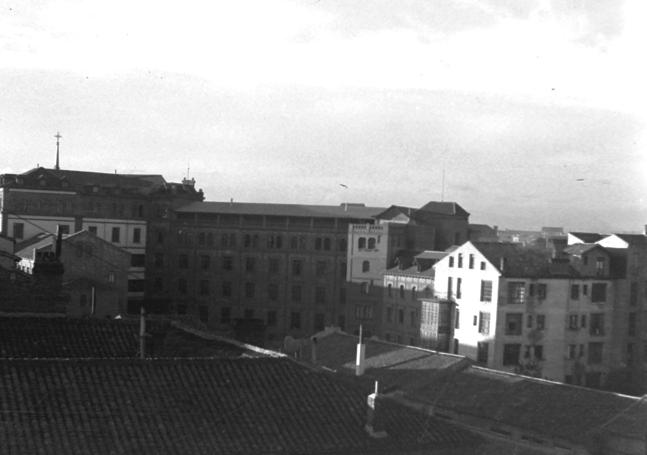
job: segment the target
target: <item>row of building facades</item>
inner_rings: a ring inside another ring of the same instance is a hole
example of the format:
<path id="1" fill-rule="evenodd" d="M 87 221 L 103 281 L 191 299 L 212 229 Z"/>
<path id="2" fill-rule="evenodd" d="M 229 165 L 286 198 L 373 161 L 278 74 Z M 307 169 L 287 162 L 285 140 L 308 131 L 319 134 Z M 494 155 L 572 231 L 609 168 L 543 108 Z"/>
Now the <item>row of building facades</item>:
<path id="1" fill-rule="evenodd" d="M 37 252 L 46 248 L 58 227 L 72 251 L 67 253 L 69 307 L 69 314 L 82 315 L 88 311 L 105 316 L 138 312 L 142 304 L 150 312 L 194 316 L 213 329 L 225 331 L 235 326 L 251 327 L 268 346 L 280 346 L 286 336 L 305 337 L 333 325 L 353 334 L 361 325 L 365 334 L 390 341 L 463 354 L 490 368 L 516 371 L 565 382 L 599 387 L 618 381 L 626 384 L 638 381 L 647 361 L 646 317 L 647 301 L 647 243 L 645 235 L 560 234 L 556 229 L 546 229 L 550 236 L 539 234 L 526 244 L 499 241 L 496 230 L 469 224 L 469 213 L 455 202 L 431 202 L 419 208 L 397 206 L 375 207 L 346 203 L 337 206 L 206 202 L 191 180 L 171 184 L 158 175 L 126 175 L 38 168 L 19 174 L 0 175 L 0 234 L 13 241 L 21 270 L 27 274 Z"/>

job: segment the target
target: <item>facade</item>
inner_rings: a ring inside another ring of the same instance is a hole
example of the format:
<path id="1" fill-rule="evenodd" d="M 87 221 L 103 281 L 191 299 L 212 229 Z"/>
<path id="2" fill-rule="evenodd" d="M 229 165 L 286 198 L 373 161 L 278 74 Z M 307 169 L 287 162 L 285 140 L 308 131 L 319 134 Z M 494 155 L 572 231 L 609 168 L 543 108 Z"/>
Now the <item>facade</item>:
<path id="1" fill-rule="evenodd" d="M 63 234 L 87 230 L 100 238 L 128 251 L 131 255 L 131 263 L 128 269 L 128 298 L 132 306 L 138 308 L 144 297 L 145 262 L 148 222 L 166 216 L 171 209 L 191 201 L 203 199 L 202 193 L 194 190 L 193 182 L 186 181 L 181 184 L 167 183 L 161 175 L 145 175 L 115 174 L 43 168 L 39 167 L 21 174 L 0 174 L 0 233 L 12 238 L 17 242 L 28 240 L 39 234 L 56 232 L 59 226 Z"/>
<path id="2" fill-rule="evenodd" d="M 285 335 L 300 336 L 313 333 L 330 324 L 346 327 L 352 315 L 348 302 L 346 278 L 349 224 L 372 224 L 374 216 L 384 210 L 357 204 L 343 204 L 339 206 L 322 206 L 217 202 L 196 202 L 174 210 L 172 219 L 162 220 L 152 224 L 148 242 L 147 287 L 150 306 L 165 312 L 197 315 L 212 327 L 224 330 L 241 323 L 266 328 L 266 343 L 279 345 Z M 253 324 L 254 319 L 263 324 Z"/>
<path id="3" fill-rule="evenodd" d="M 583 244 L 571 245 L 559 254 L 508 243 L 477 243 L 467 242 L 435 265 L 435 293 L 454 302 L 453 352 L 467 356 L 490 368 L 518 372 L 553 380 L 594 387 L 607 386 L 615 371 L 626 368 L 629 351 L 633 362 L 644 356 L 641 349 L 637 300 L 638 287 L 627 280 L 627 254 L 614 248 L 606 248 L 599 244 Z M 636 296 L 631 299 L 632 285 Z"/>

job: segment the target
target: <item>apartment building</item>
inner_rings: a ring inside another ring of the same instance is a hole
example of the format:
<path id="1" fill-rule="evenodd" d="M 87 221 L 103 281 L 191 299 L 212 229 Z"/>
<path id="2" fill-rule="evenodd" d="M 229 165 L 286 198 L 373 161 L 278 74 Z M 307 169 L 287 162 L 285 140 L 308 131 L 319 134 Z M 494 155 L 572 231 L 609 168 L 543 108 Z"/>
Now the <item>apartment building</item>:
<path id="1" fill-rule="evenodd" d="M 632 300 L 624 297 L 627 286 L 627 253 L 617 248 L 607 248 L 600 244 L 572 244 L 562 252 L 528 248 L 517 244 L 466 242 L 435 265 L 435 293 L 454 302 L 453 352 L 465 355 L 490 368 L 519 372 L 549 379 L 594 387 L 605 386 L 612 372 L 626 368 L 627 331 L 638 337 L 637 315 L 625 309 Z M 636 358 L 639 348 L 635 340 L 631 353 Z M 625 350 L 622 356 L 618 355 L 623 346 Z"/>
<path id="2" fill-rule="evenodd" d="M 54 170 L 39 167 L 20 174 L 0 174 L 0 233 L 12 238 L 17 242 L 26 241 L 41 233 L 55 233 L 59 228 L 63 235 L 85 230 L 127 251 L 131 256 L 131 263 L 128 269 L 128 298 L 130 306 L 138 308 L 144 298 L 145 268 L 148 223 L 152 220 L 165 217 L 176 206 L 203 199 L 202 192 L 195 190 L 193 181 L 185 181 L 181 184 L 166 182 L 161 175 L 114 174 L 60 169 L 58 165 Z"/>

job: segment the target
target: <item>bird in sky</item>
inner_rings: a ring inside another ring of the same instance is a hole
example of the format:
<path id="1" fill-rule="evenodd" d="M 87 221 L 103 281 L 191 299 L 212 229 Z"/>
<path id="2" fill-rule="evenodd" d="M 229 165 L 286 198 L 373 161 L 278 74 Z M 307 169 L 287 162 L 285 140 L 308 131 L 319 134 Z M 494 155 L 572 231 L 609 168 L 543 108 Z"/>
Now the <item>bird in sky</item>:
<path id="1" fill-rule="evenodd" d="M 348 188 L 348 186 L 344 184 L 339 184 L 341 187 Z"/>

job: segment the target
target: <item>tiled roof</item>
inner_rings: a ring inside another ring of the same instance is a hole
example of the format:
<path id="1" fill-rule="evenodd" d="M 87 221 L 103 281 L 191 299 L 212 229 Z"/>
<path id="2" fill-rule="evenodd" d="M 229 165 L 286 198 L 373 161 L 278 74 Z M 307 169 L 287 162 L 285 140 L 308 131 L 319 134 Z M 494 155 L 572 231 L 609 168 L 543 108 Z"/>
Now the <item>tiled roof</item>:
<path id="1" fill-rule="evenodd" d="M 441 214 L 459 216 L 467 217 L 470 214 L 457 203 L 455 202 L 445 202 L 431 201 L 421 207 L 420 210 L 434 213 Z"/>
<path id="2" fill-rule="evenodd" d="M 435 270 L 431 267 L 420 271 L 418 266 L 414 265 L 403 269 L 397 266 L 389 269 L 383 272 L 383 275 L 405 275 L 409 276 L 413 275 L 423 277 L 433 278 L 435 275 Z"/>
<path id="3" fill-rule="evenodd" d="M 128 358 L 137 357 L 139 348 L 139 322 L 135 320 L 74 319 L 59 317 L 0 317 L 0 358 Z M 158 321 L 147 321 L 149 355 L 157 357 L 238 357 L 247 351 L 233 345 L 219 341 L 202 339 L 171 327 Z"/>
<path id="4" fill-rule="evenodd" d="M 606 236 L 603 235 L 598 233 L 576 232 L 569 232 L 570 235 L 575 237 L 581 240 L 582 242 L 587 243 L 592 243 L 596 242 Z"/>
<path id="5" fill-rule="evenodd" d="M 449 354 L 372 339 L 366 339 L 365 363 L 366 367 L 365 374 L 368 378 L 378 379 L 386 389 L 393 388 L 405 389 L 418 387 L 427 383 L 430 375 L 450 369 L 464 366 L 470 362 L 465 357 Z M 354 375 L 355 371 L 357 337 L 341 332 L 315 334 L 317 364 L 342 373 Z M 312 361 L 311 349 L 303 349 L 303 360 Z"/>
<path id="6" fill-rule="evenodd" d="M 647 420 L 647 402 L 639 398 L 553 382 L 472 366 L 453 373 L 450 379 L 431 376 L 427 385 L 409 392 L 411 397 L 457 413 L 492 420 L 497 423 L 527 430 L 529 433 L 546 435 L 577 443 L 586 443 L 596 432 L 613 430 L 631 438 L 644 439 L 644 424 Z M 621 428 L 620 422 L 628 422 Z"/>
<path id="7" fill-rule="evenodd" d="M 443 258 L 449 254 L 449 252 L 447 251 L 440 251 L 426 250 L 416 255 L 415 256 L 416 259 L 428 259 L 439 260 Z"/>
<path id="8" fill-rule="evenodd" d="M 542 250 L 533 248 L 525 247 L 517 243 L 491 242 L 474 242 L 473 244 L 505 277 L 548 277 L 546 278 L 571 277 L 578 276 L 577 271 L 567 263 L 551 262 L 551 252 L 548 250 Z M 501 270 L 501 258 L 505 259 L 503 270 Z"/>
<path id="9" fill-rule="evenodd" d="M 179 213 L 211 213 L 245 215 L 261 215 L 282 216 L 328 218 L 370 219 L 385 209 L 381 208 L 369 207 L 357 204 L 342 204 L 338 206 L 260 203 L 218 202 L 206 201 L 204 202 L 195 202 L 188 204 L 175 210 Z"/>
<path id="10" fill-rule="evenodd" d="M 604 249 L 600 245 L 593 243 L 581 243 L 577 244 L 573 244 L 567 247 L 563 250 L 567 253 L 574 255 L 580 255 L 586 252 L 597 248 Z"/>
<path id="11" fill-rule="evenodd" d="M 647 243 L 647 236 L 646 236 L 642 234 L 614 234 L 618 237 L 625 241 L 631 245 L 643 245 Z"/>
<path id="12" fill-rule="evenodd" d="M 171 453 L 194 454 L 298 454 L 405 453 L 412 451 L 439 449 L 439 453 L 465 453 L 464 446 L 477 444 L 476 437 L 447 423 L 412 411 L 384 398 L 381 417 L 388 435 L 385 439 L 373 439 L 365 432 L 366 396 L 373 390 L 338 380 L 328 373 L 314 371 L 285 358 L 245 358 L 241 359 L 108 360 L 0 360 L 0 450 L 6 454 L 58 453 L 65 454 L 150 454 Z M 451 447 L 462 446 L 459 452 L 452 452 Z"/>

